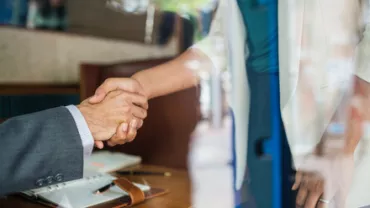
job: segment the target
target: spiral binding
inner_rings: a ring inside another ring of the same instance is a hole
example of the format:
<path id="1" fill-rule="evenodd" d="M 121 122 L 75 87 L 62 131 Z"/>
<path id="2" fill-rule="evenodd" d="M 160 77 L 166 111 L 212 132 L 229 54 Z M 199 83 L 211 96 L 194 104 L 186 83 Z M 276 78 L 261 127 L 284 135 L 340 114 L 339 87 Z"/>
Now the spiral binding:
<path id="1" fill-rule="evenodd" d="M 78 180 L 67 182 L 65 182 L 37 189 L 30 190 L 29 193 L 25 192 L 24 193 L 28 195 L 32 195 L 37 197 L 39 195 L 43 193 L 56 191 L 59 190 L 66 188 L 67 186 L 74 185 L 82 183 L 91 183 L 102 179 L 113 180 L 116 178 L 110 175 L 100 173 L 100 174 L 89 176 L 83 178 Z"/>

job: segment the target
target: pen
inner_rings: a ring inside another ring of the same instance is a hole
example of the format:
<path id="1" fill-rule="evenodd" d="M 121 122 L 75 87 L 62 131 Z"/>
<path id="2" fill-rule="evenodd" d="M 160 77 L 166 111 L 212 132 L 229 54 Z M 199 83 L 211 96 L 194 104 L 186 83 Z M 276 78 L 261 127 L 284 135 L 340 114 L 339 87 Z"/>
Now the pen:
<path id="1" fill-rule="evenodd" d="M 142 171 L 135 171 L 131 170 L 133 171 L 118 171 L 115 173 L 122 175 L 155 175 L 164 176 L 168 177 L 166 176 L 170 176 L 173 175 L 169 172 L 158 172 Z"/>
<path id="2" fill-rule="evenodd" d="M 111 183 L 104 186 L 93 192 L 95 194 L 100 194 L 105 192 L 111 188 L 111 187 L 115 185 L 114 181 L 113 183 L 112 181 Z"/>

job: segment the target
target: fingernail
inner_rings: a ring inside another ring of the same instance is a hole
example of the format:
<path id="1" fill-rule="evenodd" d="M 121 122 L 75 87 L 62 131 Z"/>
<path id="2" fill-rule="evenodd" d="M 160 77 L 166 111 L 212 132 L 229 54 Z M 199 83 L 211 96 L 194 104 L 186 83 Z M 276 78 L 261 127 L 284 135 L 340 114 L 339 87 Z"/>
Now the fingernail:
<path id="1" fill-rule="evenodd" d="M 136 121 L 135 119 L 131 121 L 131 127 L 136 129 L 137 127 L 137 119 Z"/>
<path id="2" fill-rule="evenodd" d="M 296 184 L 294 184 L 291 189 L 294 190 L 296 190 L 297 186 L 296 188 Z"/>
<path id="3" fill-rule="evenodd" d="M 128 124 L 126 123 L 125 122 L 122 126 L 122 130 L 123 132 L 127 132 L 128 128 Z"/>

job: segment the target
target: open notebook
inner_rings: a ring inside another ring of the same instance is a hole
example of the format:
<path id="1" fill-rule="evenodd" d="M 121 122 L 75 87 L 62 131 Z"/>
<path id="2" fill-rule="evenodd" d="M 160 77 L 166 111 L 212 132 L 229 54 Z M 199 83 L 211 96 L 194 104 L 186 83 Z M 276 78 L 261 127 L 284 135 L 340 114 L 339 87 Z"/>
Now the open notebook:
<path id="1" fill-rule="evenodd" d="M 96 171 L 102 173 L 106 173 L 116 171 L 116 170 L 131 166 L 137 165 L 141 163 L 141 158 L 140 156 L 130 155 L 118 152 L 102 151 L 99 151 L 92 153 L 92 155 L 86 159 L 85 158 L 84 165 L 84 170 Z"/>
<path id="2" fill-rule="evenodd" d="M 27 191 L 23 192 L 27 197 L 42 200 L 48 203 L 54 204 L 64 208 L 83 208 L 99 204 L 117 199 L 129 194 L 116 186 L 111 187 L 109 190 L 101 194 L 94 194 L 93 192 L 98 189 L 112 182 L 116 177 L 110 175 L 105 173 L 97 173 L 92 171 L 88 171 L 83 179 L 76 180 L 69 182 L 64 183 Z M 149 186 L 133 183 L 138 187 L 144 192 L 150 190 Z"/>

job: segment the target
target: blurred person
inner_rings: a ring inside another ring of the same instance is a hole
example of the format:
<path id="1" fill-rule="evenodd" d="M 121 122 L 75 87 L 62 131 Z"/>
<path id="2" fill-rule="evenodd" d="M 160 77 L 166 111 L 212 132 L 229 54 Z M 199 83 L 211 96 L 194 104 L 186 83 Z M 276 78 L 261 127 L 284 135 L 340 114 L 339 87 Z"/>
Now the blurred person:
<path id="1" fill-rule="evenodd" d="M 351 187 L 351 181 L 354 168 L 354 154 L 362 136 L 366 100 L 369 95 L 361 96 L 358 91 L 363 88 L 369 89 L 370 73 L 366 58 L 366 50 L 360 50 L 358 56 L 362 58 L 362 65 L 356 66 L 351 63 L 355 55 L 355 49 L 360 39 L 358 21 L 361 15 L 359 8 L 362 6 L 359 1 L 334 0 L 318 1 L 307 0 L 303 1 L 279 1 L 279 63 L 281 108 L 282 116 L 297 173 L 293 189 L 299 192 L 295 203 L 300 207 L 332 206 L 341 207 L 346 206 L 346 199 Z M 132 83 L 142 88 L 148 99 L 164 95 L 195 86 L 199 83 L 199 71 L 210 71 L 214 67 L 220 70 L 228 67 L 232 81 L 231 97 L 229 101 L 234 116 L 236 163 L 236 190 L 241 189 L 246 169 L 246 156 L 248 132 L 248 120 L 256 105 L 269 106 L 268 100 L 263 100 L 252 92 L 264 94 L 261 90 L 266 88 L 257 82 L 266 83 L 266 78 L 257 77 L 255 72 L 276 73 L 278 66 L 266 65 L 266 58 L 273 52 L 270 46 L 277 37 L 277 28 L 266 29 L 268 10 L 248 7 L 254 4 L 249 1 L 220 0 L 209 35 L 177 58 L 165 64 L 138 72 L 129 79 L 109 79 L 97 89 L 95 96 L 88 101 L 98 104 L 108 92 L 118 89 L 134 92 Z M 340 85 L 347 82 L 354 72 L 357 86 L 360 82 L 362 87 L 356 87 L 354 97 L 361 103 L 347 106 L 349 117 L 347 124 L 344 144 L 334 155 L 318 154 L 324 139 L 323 134 L 332 120 L 341 97 Z M 362 26 L 365 32 L 360 44 L 360 48 L 370 44 L 368 28 Z M 316 90 L 323 102 L 315 102 Z M 302 110 L 297 114 L 292 113 L 297 105 Z M 317 119 L 322 117 L 322 125 L 316 125 Z M 329 12 L 324 12 L 321 8 L 331 8 Z M 305 151 L 299 148 L 306 144 Z M 325 103 L 323 111 L 318 109 Z M 310 17 L 303 21 L 302 16 Z M 296 129 L 302 130 L 295 134 Z M 304 159 L 299 161 L 302 155 Z M 293 25 L 293 30 L 289 27 Z"/>
<path id="2" fill-rule="evenodd" d="M 65 0 L 34 0 L 31 5 L 35 5 L 34 11 L 31 11 L 32 15 L 29 16 L 28 24 L 37 29 L 49 30 L 64 31 L 67 26 L 67 18 L 66 5 Z"/>
<path id="3" fill-rule="evenodd" d="M 278 62 L 270 64 L 270 56 L 277 52 L 277 47 L 269 47 L 269 44 L 277 40 L 277 28 L 270 29 L 268 23 L 269 13 L 265 10 L 256 9 L 250 0 L 244 1 L 220 0 L 208 36 L 187 50 L 177 58 L 164 64 L 138 72 L 129 79 L 109 79 L 96 90 L 96 95 L 89 100 L 92 103 L 97 103 L 104 99 L 105 94 L 113 90 L 119 89 L 132 92 L 133 83 L 143 89 L 144 95 L 149 99 L 165 95 L 198 85 L 200 80 L 198 74 L 203 73 L 220 73 L 227 69 L 231 77 L 231 90 L 228 102 L 233 118 L 233 145 L 235 149 L 235 156 L 234 161 L 236 168 L 234 188 L 239 192 L 245 184 L 245 176 L 247 169 L 247 160 L 248 138 L 251 134 L 250 129 L 261 129 L 262 125 L 270 126 L 269 113 L 271 109 L 264 109 L 260 106 L 270 106 L 269 88 L 270 73 L 277 76 Z M 250 117 L 260 117 L 260 122 L 249 122 Z M 254 180 L 253 185 L 258 186 L 259 181 Z M 265 197 L 262 192 L 260 197 Z M 255 130 L 252 135 L 256 136 Z M 253 28 L 248 30 L 249 26 Z"/>
<path id="4" fill-rule="evenodd" d="M 98 104 L 90 105 L 87 100 L 76 106 L 72 105 L 65 107 L 60 107 L 12 118 L 0 124 L 0 196 L 6 194 L 68 181 L 78 179 L 83 177 L 83 164 L 84 158 L 89 156 L 93 149 L 94 141 L 106 141 L 110 143 L 123 135 L 128 140 L 119 142 L 120 144 L 133 140 L 135 136 L 140 124 L 146 116 L 147 102 L 146 98 L 137 94 L 116 91 L 108 94 L 104 100 Z M 128 123 L 134 119 L 138 125 L 133 128 L 128 128 Z"/>

